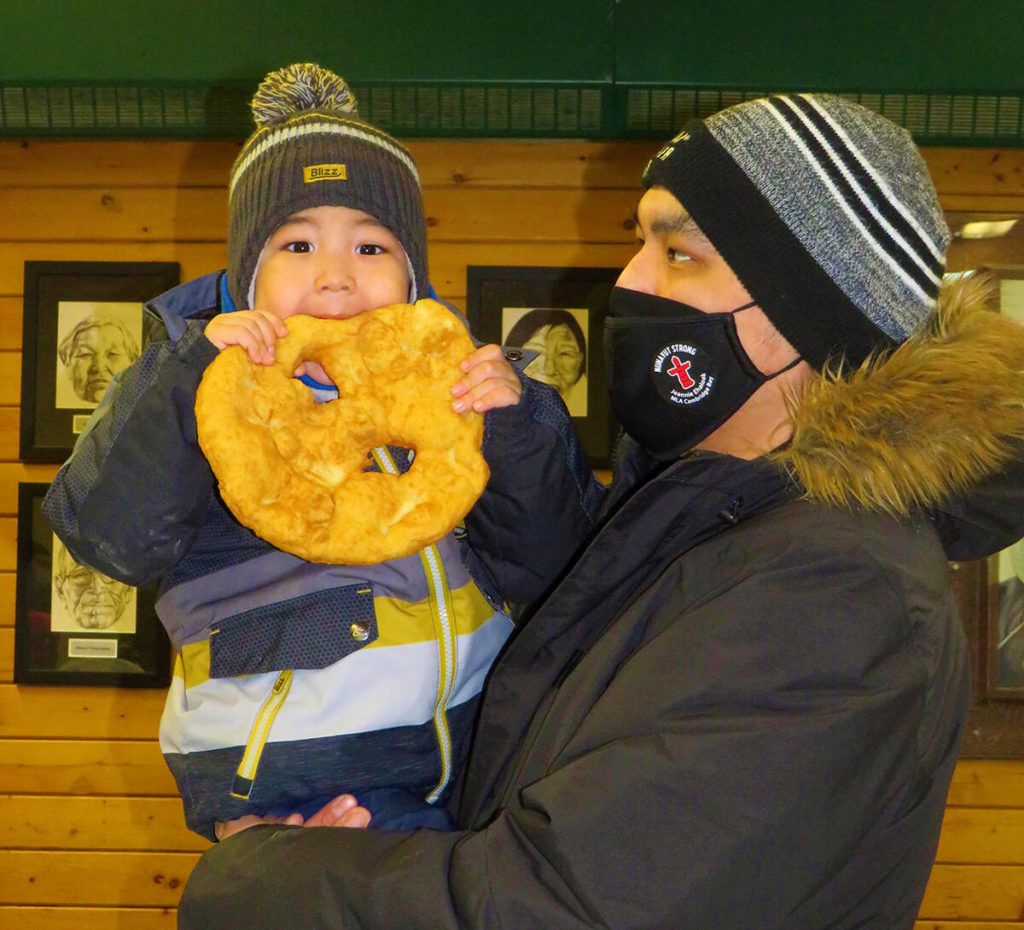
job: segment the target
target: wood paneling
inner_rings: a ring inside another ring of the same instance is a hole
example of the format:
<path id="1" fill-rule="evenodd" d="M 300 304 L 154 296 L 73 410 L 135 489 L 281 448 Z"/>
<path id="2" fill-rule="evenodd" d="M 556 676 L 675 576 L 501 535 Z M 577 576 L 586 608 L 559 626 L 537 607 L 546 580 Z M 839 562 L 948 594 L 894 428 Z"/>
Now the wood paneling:
<path id="1" fill-rule="evenodd" d="M 22 930 L 176 930 L 176 909 L 171 907 L 165 908 L 98 908 L 33 906 L 0 906 L 0 927 Z"/>
<path id="2" fill-rule="evenodd" d="M 17 483 L 51 480 L 57 465 L 28 465 L 18 462 L 22 304 L 25 260 L 178 260 L 184 281 L 225 266 L 226 176 L 239 146 L 221 142 L 44 142 L 0 142 L 0 748 L 0 847 L 0 926 L 31 930 L 172 930 L 180 890 L 205 841 L 186 832 L 174 784 L 155 742 L 164 695 L 150 690 L 13 686 Z M 431 279 L 440 294 L 464 306 L 467 265 L 623 266 L 634 250 L 630 214 L 639 194 L 639 173 L 653 146 L 621 143 L 424 141 L 410 145 L 419 164 L 427 208 Z M 1024 930 L 1024 761 L 960 763 L 954 775 L 935 868 L 915 930 Z M 1024 209 L 1024 151 L 931 149 L 923 152 L 948 208 L 975 210 Z"/>
<path id="3" fill-rule="evenodd" d="M 226 247 L 224 243 L 136 242 L 125 241 L 109 242 L 70 241 L 63 238 L 56 238 L 45 242 L 31 242 L 21 241 L 6 243 L 0 249 L 0 295 L 17 296 L 13 310 L 18 318 L 18 329 L 20 334 L 22 308 L 21 299 L 24 289 L 24 262 L 29 261 L 177 261 L 181 267 L 182 280 L 188 280 L 224 267 L 226 263 Z M 4 201 L 0 198 L 0 217 L 6 208 Z"/>
<path id="4" fill-rule="evenodd" d="M 163 704 L 163 693 L 153 689 L 84 688 L 79 687 L 0 685 L 0 738 L 39 739 L 107 739 L 113 737 L 130 740 L 151 739 L 155 737 Z"/>
<path id="5" fill-rule="evenodd" d="M 15 601 L 16 591 L 16 578 L 13 572 L 0 572 L 0 628 L 11 628 L 14 624 Z"/>
<path id="6" fill-rule="evenodd" d="M 985 920 L 1020 921 L 1024 911 L 1024 865 L 983 866 L 979 865 L 949 865 L 936 861 L 919 913 L 920 918 L 955 920 Z"/>
<path id="7" fill-rule="evenodd" d="M 19 447 L 20 407 L 0 407 L 0 461 L 9 461 L 17 459 Z"/>
<path id="8" fill-rule="evenodd" d="M 965 760 L 957 766 L 952 782 L 947 803 L 953 806 L 1024 808 L 1024 761 Z"/>
<path id="9" fill-rule="evenodd" d="M 182 807 L 179 798 L 57 797 L 0 795 L 0 847 L 45 850 L 55 849 L 121 851 L 155 850 L 168 851 L 203 851 L 211 844 L 197 835 L 181 829 Z"/>
<path id="10" fill-rule="evenodd" d="M 129 902 L 135 906 L 162 907 L 176 906 L 183 886 L 198 857 L 199 853 L 78 851 L 56 850 L 0 850 L 0 901 L 9 904 L 122 906 Z"/>
<path id="11" fill-rule="evenodd" d="M 0 462 L 0 514 L 16 516 L 18 504 L 17 497 L 19 483 L 43 482 L 47 483 L 53 480 L 60 466 L 56 464 L 29 464 L 17 462 Z M 12 569 L 16 566 L 2 564 L 1 569 Z"/>
<path id="12" fill-rule="evenodd" d="M 649 143 L 618 143 L 504 140 L 498 145 L 488 141 L 412 141 L 407 146 L 416 158 L 422 188 L 449 187 L 531 187 L 589 189 L 612 188 L 639 188 L 640 171 L 654 150 Z M 155 188 L 224 187 L 239 145 L 226 142 L 103 142 L 56 141 L 52 142 L 0 142 L 0 187 L 103 187 L 115 180 L 119 186 Z M 970 169 L 951 166 L 958 175 L 970 175 Z"/>
<path id="13" fill-rule="evenodd" d="M 109 736 L 87 739 L 44 738 L 22 739 L 12 738 L 0 739 L 0 794 L 40 794 L 58 796 L 164 797 L 178 799 L 176 787 L 154 738 L 154 731 L 150 730 L 142 740 L 130 740 Z M 180 812 L 177 821 L 181 830 Z"/>
<path id="14" fill-rule="evenodd" d="M 112 186 L 104 189 L 13 188 L 5 192 L 5 210 L 0 216 L 0 239 L 36 243 L 55 237 L 64 241 L 207 242 L 223 240 L 227 230 L 227 194 L 220 188 L 128 188 Z M 430 242 L 621 242 L 631 242 L 634 237 L 630 216 L 638 195 L 632 190 L 493 189 L 437 188 L 423 192 Z M 59 199 L 63 207 L 58 220 L 49 214 L 48 205 Z"/>
<path id="15" fill-rule="evenodd" d="M 1024 863 L 1024 809 L 1000 808 L 969 808 L 947 807 L 937 852 L 937 860 L 946 863 L 996 864 L 1003 865 Z"/>

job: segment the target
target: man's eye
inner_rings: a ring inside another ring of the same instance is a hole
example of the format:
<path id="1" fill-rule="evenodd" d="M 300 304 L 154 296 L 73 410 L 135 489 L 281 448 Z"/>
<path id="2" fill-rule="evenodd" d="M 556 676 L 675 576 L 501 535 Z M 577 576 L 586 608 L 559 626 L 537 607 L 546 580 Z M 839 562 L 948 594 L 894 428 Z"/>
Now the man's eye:
<path id="1" fill-rule="evenodd" d="M 668 248 L 667 255 L 669 263 L 674 264 L 680 264 L 692 261 L 692 257 L 687 254 L 686 253 L 673 248 Z"/>
<path id="2" fill-rule="evenodd" d="M 357 247 L 357 253 L 361 255 L 375 255 L 384 254 L 386 250 L 384 247 L 376 244 L 368 243 L 364 243 Z"/>
<path id="3" fill-rule="evenodd" d="M 304 240 L 299 240 L 287 243 L 284 247 L 285 250 L 297 253 L 310 253 L 313 249 L 312 244 Z"/>

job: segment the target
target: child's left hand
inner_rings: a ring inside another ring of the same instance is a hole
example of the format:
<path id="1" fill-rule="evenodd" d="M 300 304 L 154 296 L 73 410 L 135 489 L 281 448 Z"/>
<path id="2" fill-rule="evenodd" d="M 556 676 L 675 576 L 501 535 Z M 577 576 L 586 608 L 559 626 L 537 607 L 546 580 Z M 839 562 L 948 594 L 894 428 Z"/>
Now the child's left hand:
<path id="1" fill-rule="evenodd" d="M 460 368 L 466 374 L 452 386 L 451 393 L 455 399 L 453 409 L 460 413 L 472 410 L 482 413 L 488 410 L 517 404 L 520 398 L 522 386 L 512 367 L 505 358 L 499 346 L 491 344 L 483 346 L 476 350 L 461 363 Z"/>

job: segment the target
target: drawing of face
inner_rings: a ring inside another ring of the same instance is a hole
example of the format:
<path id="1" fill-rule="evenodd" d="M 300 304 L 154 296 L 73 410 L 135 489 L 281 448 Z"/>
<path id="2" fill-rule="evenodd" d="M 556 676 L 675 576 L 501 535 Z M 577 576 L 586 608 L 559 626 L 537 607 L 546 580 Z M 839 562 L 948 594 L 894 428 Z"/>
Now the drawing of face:
<path id="1" fill-rule="evenodd" d="M 131 596 L 131 587 L 75 562 L 62 546 L 55 551 L 55 565 L 54 584 L 61 601 L 69 615 L 84 629 L 95 630 L 108 629 L 120 619 Z"/>
<path id="2" fill-rule="evenodd" d="M 567 325 L 545 325 L 537 330 L 525 344 L 524 348 L 538 352 L 538 357 L 525 368 L 526 373 L 537 380 L 552 385 L 564 396 L 568 391 L 581 377 L 585 353 Z"/>
<path id="3" fill-rule="evenodd" d="M 91 403 L 98 403 L 115 375 L 133 362 L 140 353 L 134 339 L 124 326 L 116 321 L 90 318 L 80 322 L 59 347 L 59 355 L 70 374 L 75 394 L 82 400 Z"/>

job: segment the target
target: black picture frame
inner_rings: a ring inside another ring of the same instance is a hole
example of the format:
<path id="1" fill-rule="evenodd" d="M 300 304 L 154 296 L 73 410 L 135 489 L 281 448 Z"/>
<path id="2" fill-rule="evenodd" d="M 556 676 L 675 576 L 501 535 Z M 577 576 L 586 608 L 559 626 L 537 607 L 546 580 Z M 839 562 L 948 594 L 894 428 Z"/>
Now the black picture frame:
<path id="1" fill-rule="evenodd" d="M 1000 681 L 997 631 L 1001 607 L 998 577 L 998 556 L 985 559 L 951 563 L 953 588 L 967 639 L 972 685 L 971 704 L 959 756 L 965 759 L 1024 759 L 1024 692 L 1004 681 Z"/>
<path id="2" fill-rule="evenodd" d="M 1013 616 L 1024 618 L 1019 577 L 1015 582 L 1005 563 L 1008 551 L 988 558 L 951 564 L 953 587 L 967 639 L 971 669 L 972 691 L 969 715 L 959 754 L 964 759 L 1024 759 L 1024 680 L 1019 671 L 1010 671 L 1011 662 L 1024 663 L 1024 656 L 1015 651 L 1024 644 L 1024 627 L 1014 632 Z M 955 275 L 983 271 L 997 280 L 996 305 L 999 311 L 1024 323 L 1024 212 L 946 211 L 945 216 L 953 235 L 947 255 L 947 272 Z"/>
<path id="3" fill-rule="evenodd" d="M 618 428 L 610 409 L 604 365 L 603 336 L 610 292 L 622 269 L 598 267 L 498 266 L 467 266 L 467 318 L 474 335 L 486 342 L 511 347 L 523 340 L 506 341 L 515 324 L 529 313 L 538 314 L 541 320 L 556 321 L 568 314 L 576 321 L 578 328 L 567 322 L 562 331 L 574 330 L 576 343 L 581 330 L 584 339 L 585 391 L 575 384 L 562 391 L 591 468 L 610 468 L 613 444 Z"/>
<path id="4" fill-rule="evenodd" d="M 134 589 L 76 564 L 56 538 L 40 507 L 49 484 L 23 481 L 18 488 L 18 523 L 14 683 L 20 685 L 67 685 L 166 688 L 170 683 L 171 651 L 169 640 L 155 613 L 156 583 Z"/>
<path id="5" fill-rule="evenodd" d="M 1016 573 L 1009 574 L 1001 563 L 1015 547 L 985 559 L 985 602 L 980 632 L 981 666 L 979 680 L 983 697 L 989 700 L 1010 700 L 1024 702 L 1024 580 Z"/>
<path id="6" fill-rule="evenodd" d="M 70 453 L 75 440 L 97 404 L 110 371 L 126 367 L 148 342 L 141 304 L 180 282 L 178 262 L 86 262 L 26 261 L 24 270 L 23 343 L 21 396 L 20 459 L 31 462 L 63 462 Z M 88 360 L 103 356 L 107 362 L 92 366 Z"/>

